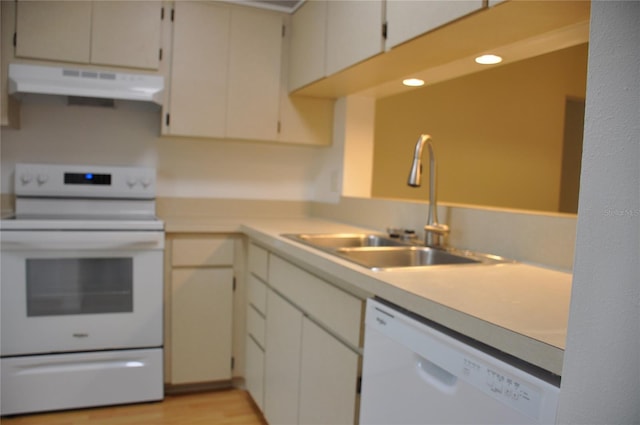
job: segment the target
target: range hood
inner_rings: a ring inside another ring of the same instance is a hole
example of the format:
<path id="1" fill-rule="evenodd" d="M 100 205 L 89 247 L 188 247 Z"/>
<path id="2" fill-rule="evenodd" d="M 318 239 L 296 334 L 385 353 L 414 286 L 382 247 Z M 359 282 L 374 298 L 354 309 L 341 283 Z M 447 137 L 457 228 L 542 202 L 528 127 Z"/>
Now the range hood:
<path id="1" fill-rule="evenodd" d="M 161 105 L 164 87 L 164 77 L 146 74 L 134 74 L 67 67 L 57 67 L 15 63 L 9 65 L 9 84 L 8 90 L 9 94 L 29 93 L 97 98 L 131 100 L 152 102 Z"/>

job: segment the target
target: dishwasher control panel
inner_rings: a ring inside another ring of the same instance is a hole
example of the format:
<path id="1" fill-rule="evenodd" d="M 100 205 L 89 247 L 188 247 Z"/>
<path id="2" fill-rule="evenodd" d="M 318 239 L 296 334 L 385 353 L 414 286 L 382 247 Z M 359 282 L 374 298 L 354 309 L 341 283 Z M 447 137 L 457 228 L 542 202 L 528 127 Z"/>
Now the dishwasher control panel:
<path id="1" fill-rule="evenodd" d="M 461 360 L 461 372 L 460 377 L 484 392 L 488 395 L 521 411 L 533 417 L 537 417 L 541 402 L 541 391 L 538 389 L 496 367 L 490 367 L 475 358 L 467 356 L 463 356 Z"/>

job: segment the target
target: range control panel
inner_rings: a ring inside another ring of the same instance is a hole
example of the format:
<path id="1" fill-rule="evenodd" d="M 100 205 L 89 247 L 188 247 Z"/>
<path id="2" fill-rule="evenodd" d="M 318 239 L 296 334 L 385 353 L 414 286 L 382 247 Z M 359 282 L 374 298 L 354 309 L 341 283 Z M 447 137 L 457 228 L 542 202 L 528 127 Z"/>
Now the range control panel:
<path id="1" fill-rule="evenodd" d="M 144 199 L 154 199 L 156 192 L 156 172 L 154 168 L 139 167 L 76 165 L 28 164 L 16 164 L 14 186 L 16 195 L 24 197 L 68 197 L 101 198 Z"/>

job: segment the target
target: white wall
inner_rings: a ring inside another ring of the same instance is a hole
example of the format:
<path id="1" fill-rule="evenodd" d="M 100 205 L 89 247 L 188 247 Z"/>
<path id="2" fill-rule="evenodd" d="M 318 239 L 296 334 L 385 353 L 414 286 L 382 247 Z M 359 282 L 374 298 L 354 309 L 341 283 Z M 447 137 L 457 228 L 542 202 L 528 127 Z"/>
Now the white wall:
<path id="1" fill-rule="evenodd" d="M 640 423 L 640 152 L 640 1 L 592 1 L 591 6 L 591 26 L 582 169 L 572 296 L 558 419 L 559 424 L 623 424 Z"/>
<path id="2" fill-rule="evenodd" d="M 21 110 L 21 130 L 2 128 L 0 149 L 1 163 L 1 193 L 12 193 L 13 171 L 15 162 L 74 163 L 104 165 L 140 165 L 157 167 L 158 173 L 158 197 L 191 197 L 292 200 L 309 200 L 313 198 L 315 177 L 323 148 L 262 143 L 189 138 L 159 137 L 160 113 L 158 106 L 135 102 L 117 102 L 115 109 L 66 105 L 66 98 L 28 95 L 24 98 Z"/>

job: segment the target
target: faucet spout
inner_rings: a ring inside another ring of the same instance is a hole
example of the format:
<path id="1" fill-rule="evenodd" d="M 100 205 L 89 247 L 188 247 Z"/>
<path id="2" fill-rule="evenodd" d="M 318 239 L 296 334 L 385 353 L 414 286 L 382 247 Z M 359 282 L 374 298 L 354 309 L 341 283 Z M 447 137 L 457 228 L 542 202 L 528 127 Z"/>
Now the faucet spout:
<path id="1" fill-rule="evenodd" d="M 416 143 L 414 151 L 414 155 L 408 181 L 408 185 L 412 187 L 417 187 L 421 186 L 422 165 L 422 155 L 425 144 L 429 152 L 430 185 L 429 186 L 429 207 L 428 211 L 427 222 L 424 228 L 425 232 L 425 245 L 438 248 L 444 248 L 446 244 L 446 238 L 449 232 L 449 227 L 438 222 L 437 213 L 437 188 L 436 181 L 437 175 L 436 162 L 430 135 L 422 134 Z"/>

